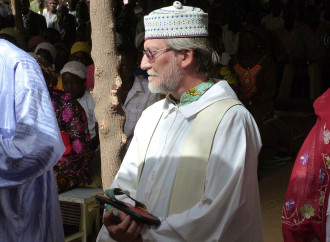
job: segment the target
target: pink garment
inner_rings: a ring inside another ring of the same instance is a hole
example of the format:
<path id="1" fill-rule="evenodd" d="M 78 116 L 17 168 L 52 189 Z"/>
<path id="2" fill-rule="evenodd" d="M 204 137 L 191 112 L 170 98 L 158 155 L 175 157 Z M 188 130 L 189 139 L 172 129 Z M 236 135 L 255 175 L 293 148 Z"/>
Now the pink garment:
<path id="1" fill-rule="evenodd" d="M 94 87 L 94 76 L 95 66 L 96 65 L 92 64 L 86 67 L 87 73 L 85 85 L 86 85 L 86 90 L 92 90 Z"/>
<path id="2" fill-rule="evenodd" d="M 314 102 L 315 113 L 318 117 L 317 121 L 313 128 L 306 139 L 299 152 L 294 165 L 286 194 L 282 212 L 282 230 L 284 241 L 287 242 L 295 241 L 308 242 L 312 241 L 315 237 L 319 238 L 321 242 L 325 242 L 326 230 L 327 209 L 329 195 L 330 173 L 330 114 L 329 110 L 330 94 L 330 89 L 329 89 Z"/>

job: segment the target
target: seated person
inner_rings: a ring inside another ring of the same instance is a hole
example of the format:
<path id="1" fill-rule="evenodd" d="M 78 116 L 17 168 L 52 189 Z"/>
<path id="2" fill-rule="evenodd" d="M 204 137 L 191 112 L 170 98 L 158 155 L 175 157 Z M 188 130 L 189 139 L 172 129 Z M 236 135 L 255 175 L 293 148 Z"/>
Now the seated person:
<path id="1" fill-rule="evenodd" d="M 77 100 L 83 108 L 86 114 L 88 123 L 88 129 L 91 137 L 91 141 L 89 143 L 91 151 L 95 151 L 99 143 L 99 139 L 96 120 L 94 112 L 95 104 L 94 100 L 90 92 L 85 89 L 86 68 L 81 62 L 75 61 L 71 61 L 66 63 L 61 72 L 62 79 L 64 91 L 72 93 L 73 98 Z M 66 79 L 64 82 L 64 78 Z"/>
<path id="2" fill-rule="evenodd" d="M 232 86 L 240 100 L 251 113 L 259 126 L 268 116 L 270 116 L 273 110 L 273 101 L 276 91 L 276 67 L 275 63 L 267 52 L 267 39 L 265 33 L 259 28 L 250 27 L 242 30 L 239 42 L 238 51 L 231 61 L 230 66 L 232 66 L 234 72 L 237 75 L 238 79 Z"/>
<path id="3" fill-rule="evenodd" d="M 94 63 L 91 57 L 91 49 L 90 45 L 86 42 L 82 41 L 76 41 L 72 46 L 70 51 L 71 55 L 70 57 L 70 61 L 79 61 L 83 63 L 86 67 Z"/>
<path id="4" fill-rule="evenodd" d="M 70 61 L 79 61 L 83 63 L 86 67 L 87 71 L 86 83 L 85 83 L 87 91 L 88 90 L 92 90 L 94 87 L 94 65 L 93 61 L 91 57 L 91 49 L 90 45 L 86 42 L 82 41 L 76 41 L 72 46 L 70 52 L 70 58 L 69 56 Z"/>
<path id="5" fill-rule="evenodd" d="M 52 66 L 44 59 L 39 56 L 34 56 L 40 66 L 50 94 L 60 130 L 61 132 L 63 141 L 66 147 L 66 150 L 63 155 L 54 167 L 55 176 L 58 192 L 63 192 L 82 184 L 91 183 L 91 177 L 88 165 L 89 159 L 89 145 L 88 147 L 89 137 L 88 128 L 86 115 L 82 107 L 72 95 L 71 90 L 68 89 L 64 92 L 52 89 L 57 82 L 57 77 Z M 66 83 L 66 78 L 64 78 L 64 83 Z M 65 74 L 66 69 L 63 69 Z"/>
<path id="6" fill-rule="evenodd" d="M 34 53 L 40 56 L 50 63 L 52 65 L 53 65 L 56 58 L 56 48 L 50 43 L 46 42 L 42 42 L 35 48 Z"/>
<path id="7" fill-rule="evenodd" d="M 124 132 L 127 138 L 126 146 L 127 150 L 133 137 L 134 130 L 135 126 L 143 111 L 148 107 L 162 98 L 160 94 L 151 93 L 148 87 L 148 81 L 146 78 L 135 75 L 134 72 L 137 67 L 138 54 L 136 49 L 134 46 L 126 45 L 122 45 L 117 48 L 118 52 L 121 56 L 121 63 L 119 69 L 119 73 L 122 80 L 122 88 L 121 101 L 123 109 L 126 115 L 126 119 L 124 127 Z"/>

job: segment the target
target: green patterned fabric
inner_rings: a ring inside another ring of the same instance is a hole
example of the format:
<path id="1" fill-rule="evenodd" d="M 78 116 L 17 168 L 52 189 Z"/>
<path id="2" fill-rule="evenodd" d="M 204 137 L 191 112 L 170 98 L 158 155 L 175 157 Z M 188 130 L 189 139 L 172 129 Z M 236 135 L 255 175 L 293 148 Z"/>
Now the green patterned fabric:
<path id="1" fill-rule="evenodd" d="M 188 90 L 184 93 L 182 95 L 180 99 L 180 103 L 179 103 L 178 107 L 182 107 L 183 106 L 191 103 L 196 101 L 208 90 L 217 82 L 213 79 L 211 79 L 206 82 L 204 82 L 198 85 L 193 88 Z"/>

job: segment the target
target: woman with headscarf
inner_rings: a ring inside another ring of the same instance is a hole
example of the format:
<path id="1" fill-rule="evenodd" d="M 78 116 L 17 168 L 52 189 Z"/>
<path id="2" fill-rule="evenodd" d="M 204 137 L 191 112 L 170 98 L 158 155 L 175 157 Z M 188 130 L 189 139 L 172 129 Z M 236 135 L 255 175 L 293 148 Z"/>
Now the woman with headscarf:
<path id="1" fill-rule="evenodd" d="M 90 138 L 88 128 L 87 118 L 84 110 L 74 96 L 74 93 L 70 92 L 64 92 L 52 89 L 57 82 L 57 77 L 52 66 L 42 58 L 35 57 L 41 68 L 48 87 L 59 126 L 62 136 L 63 141 L 67 149 L 54 167 L 56 181 L 58 192 L 63 192 L 79 185 L 89 183 L 91 182 L 91 177 L 88 165 L 90 158 L 89 153 L 89 142 Z"/>

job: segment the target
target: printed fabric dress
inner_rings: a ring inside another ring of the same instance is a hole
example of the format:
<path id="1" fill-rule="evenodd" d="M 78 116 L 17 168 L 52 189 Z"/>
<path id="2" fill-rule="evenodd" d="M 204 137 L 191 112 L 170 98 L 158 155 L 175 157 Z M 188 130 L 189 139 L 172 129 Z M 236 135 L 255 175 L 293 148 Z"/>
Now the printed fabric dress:
<path id="1" fill-rule="evenodd" d="M 282 230 L 284 241 L 311 241 L 317 236 L 322 242 L 326 240 L 326 225 L 328 206 L 329 193 L 330 157 L 330 114 L 329 110 L 330 94 L 330 88 L 325 93 L 318 98 L 314 103 L 315 113 L 318 117 L 317 121 L 304 142 L 299 152 L 294 165 L 286 194 L 282 212 Z"/>
<path id="2" fill-rule="evenodd" d="M 84 183 L 90 184 L 92 181 L 90 171 L 88 166 L 90 158 L 89 153 L 89 147 L 88 143 L 90 139 L 87 118 L 84 110 L 76 99 L 72 98 L 71 93 L 67 93 L 57 90 L 53 90 L 52 100 L 54 108 L 63 140 L 66 146 L 66 150 L 55 166 L 54 168 L 58 192 L 63 192 Z"/>

